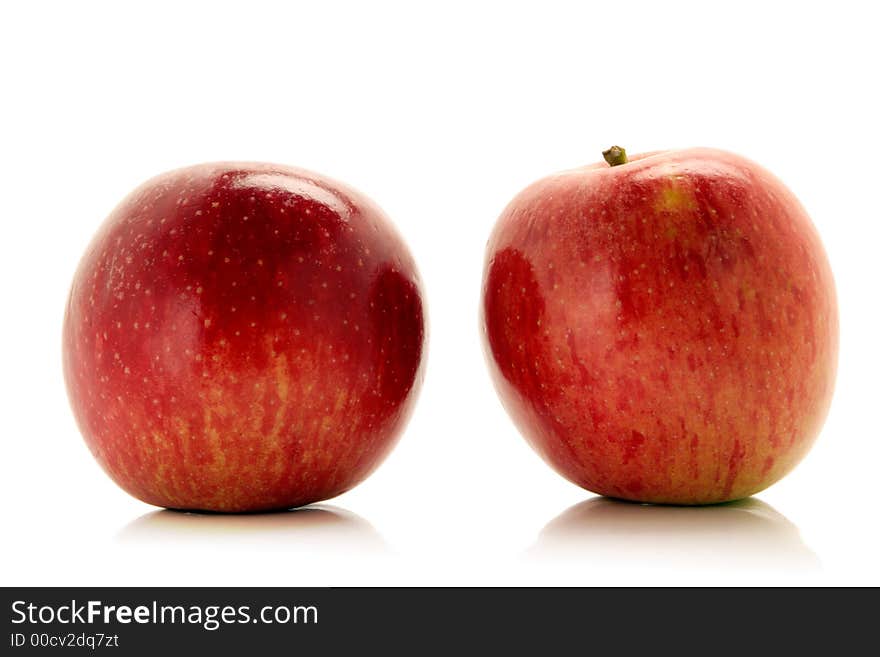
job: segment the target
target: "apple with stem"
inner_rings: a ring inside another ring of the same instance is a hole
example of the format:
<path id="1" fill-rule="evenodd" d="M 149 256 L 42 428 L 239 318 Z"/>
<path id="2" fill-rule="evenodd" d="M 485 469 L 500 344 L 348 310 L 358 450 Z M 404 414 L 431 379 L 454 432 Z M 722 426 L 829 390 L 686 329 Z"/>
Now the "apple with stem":
<path id="1" fill-rule="evenodd" d="M 788 473 L 808 452 L 826 417 L 834 386 L 838 347 L 838 312 L 832 274 L 821 241 L 801 204 L 777 178 L 750 160 L 722 151 L 702 148 L 651 153 L 629 158 L 621 147 L 606 150 L 604 162 L 546 177 L 525 189 L 503 211 L 488 242 L 484 273 L 481 310 L 485 352 L 501 401 L 528 442 L 558 472 L 581 487 L 606 496 L 653 503 L 708 504 L 743 498 L 762 490 Z"/>
<path id="2" fill-rule="evenodd" d="M 366 478 L 392 449 L 413 407 L 423 375 L 426 329 L 421 283 L 410 253 L 382 211 L 363 195 L 324 176 L 291 167 L 248 163 L 213 163 L 181 169 L 158 176 L 133 191 L 107 218 L 88 248 L 74 277 L 63 324 L 64 377 L 75 416 L 89 449 L 113 480 L 129 493 L 150 504 L 179 509 L 236 512 L 291 508 L 336 496 Z"/>

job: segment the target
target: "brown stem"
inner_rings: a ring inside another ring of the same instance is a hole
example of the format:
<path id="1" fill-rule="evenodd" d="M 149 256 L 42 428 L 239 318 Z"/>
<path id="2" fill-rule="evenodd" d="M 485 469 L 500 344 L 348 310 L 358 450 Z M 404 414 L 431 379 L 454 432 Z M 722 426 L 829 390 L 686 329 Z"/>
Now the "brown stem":
<path id="1" fill-rule="evenodd" d="M 613 167 L 627 163 L 627 158 L 625 149 L 618 146 L 613 146 L 602 153 L 603 157 L 608 164 Z"/>

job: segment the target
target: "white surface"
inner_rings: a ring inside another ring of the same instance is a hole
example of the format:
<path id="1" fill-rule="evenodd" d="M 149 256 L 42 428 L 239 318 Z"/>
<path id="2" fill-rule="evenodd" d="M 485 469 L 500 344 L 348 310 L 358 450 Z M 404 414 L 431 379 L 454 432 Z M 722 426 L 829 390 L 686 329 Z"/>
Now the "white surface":
<path id="1" fill-rule="evenodd" d="M 0 583 L 125 585 L 596 584 L 880 584 L 877 488 L 880 448 L 878 424 L 878 148 L 876 65 L 880 55 L 870 3 L 835 2 L 824 10 L 805 3 L 736 3 L 540 3 L 449 2 L 423 8 L 422 3 L 4 3 L 0 9 L 2 236 L 0 262 L 0 395 L 4 425 L 0 462 L 4 515 Z M 832 412 L 814 451 L 790 476 L 742 507 L 698 509 L 647 508 L 597 501 L 547 468 L 519 437 L 496 398 L 484 366 L 476 328 L 484 242 L 499 211 L 526 183 L 556 170 L 593 162 L 613 142 L 633 152 L 699 145 L 726 148 L 753 158 L 777 173 L 803 201 L 823 236 L 838 283 L 842 329 L 839 377 Z M 427 291 L 432 333 L 427 378 L 412 422 L 395 453 L 366 483 L 317 511 L 248 517 L 186 516 L 157 511 L 127 496 L 100 471 L 79 437 L 67 404 L 60 366 L 60 327 L 67 289 L 77 261 L 100 221 L 130 189 L 152 175 L 177 166 L 217 159 L 267 160 L 298 165 L 344 180 L 374 198 L 396 222 L 418 260 Z"/>

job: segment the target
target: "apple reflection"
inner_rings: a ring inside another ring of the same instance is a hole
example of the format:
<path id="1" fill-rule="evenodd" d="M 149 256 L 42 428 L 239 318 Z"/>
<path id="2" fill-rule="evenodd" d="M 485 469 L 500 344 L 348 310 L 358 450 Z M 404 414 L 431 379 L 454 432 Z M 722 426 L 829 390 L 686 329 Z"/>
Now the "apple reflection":
<path id="1" fill-rule="evenodd" d="M 635 565 L 656 564 L 694 568 L 733 569 L 816 570 L 820 568 L 820 561 L 804 542 L 796 526 L 770 505 L 755 498 L 711 506 L 690 507 L 645 505 L 601 497 L 597 497 L 579 503 L 564 511 L 545 526 L 531 552 L 532 557 L 561 559 L 591 559 Z"/>
<path id="2" fill-rule="evenodd" d="M 232 514 L 195 513 L 167 510 L 152 511 L 137 518 L 122 528 L 117 537 L 120 542 L 142 545 L 172 544 L 194 547 L 209 546 L 213 549 L 251 547 L 288 551 L 320 549 L 322 553 L 336 553 L 381 554 L 387 552 L 388 548 L 382 536 L 368 521 L 354 513 L 331 505 L 312 505 L 307 507 L 272 513 Z"/>

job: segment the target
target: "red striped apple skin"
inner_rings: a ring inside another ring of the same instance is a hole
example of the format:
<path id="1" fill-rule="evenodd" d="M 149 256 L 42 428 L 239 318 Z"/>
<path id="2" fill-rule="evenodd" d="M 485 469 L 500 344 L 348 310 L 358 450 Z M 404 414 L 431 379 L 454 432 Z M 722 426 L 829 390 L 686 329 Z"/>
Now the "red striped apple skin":
<path id="1" fill-rule="evenodd" d="M 749 496 L 779 480 L 806 455 L 824 422 L 832 398 L 838 351 L 838 314 L 832 274 L 819 237 L 801 205 L 776 177 L 752 162 L 719 150 L 692 149 L 648 154 L 613 167 L 603 163 L 553 175 L 526 188 L 504 210 L 488 243 L 482 290 L 482 329 L 489 366 L 502 402 L 529 443 L 558 472 L 576 484 L 602 495 L 644 502 L 686 504 L 716 503 Z"/>
<path id="2" fill-rule="evenodd" d="M 69 396 L 78 425 L 92 454 L 116 483 L 144 502 L 169 508 L 235 512 L 290 508 L 333 497 L 355 486 L 372 472 L 391 450 L 408 419 L 422 380 L 426 333 L 421 285 L 412 256 L 381 210 L 364 196 L 333 180 L 304 170 L 268 164 L 214 163 L 173 171 L 150 180 L 130 194 L 105 221 L 85 253 L 72 284 L 63 327 L 63 365 Z"/>

